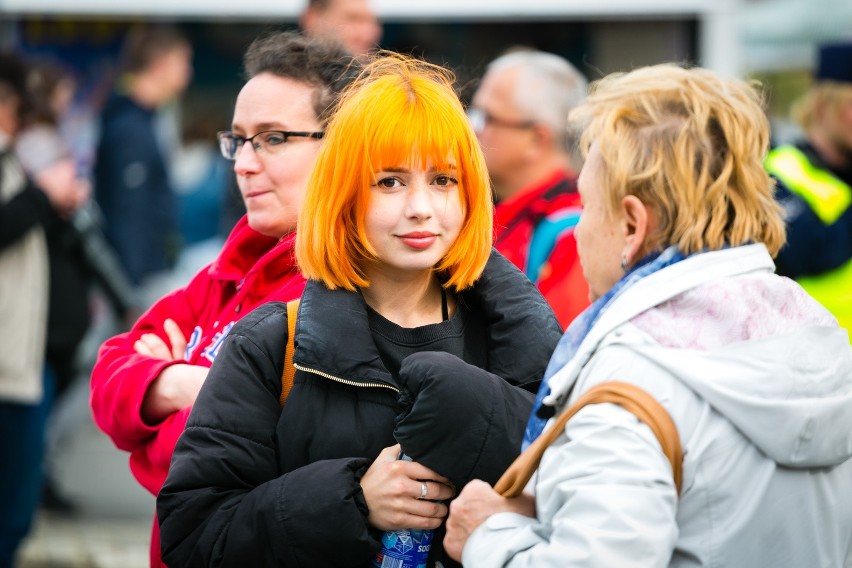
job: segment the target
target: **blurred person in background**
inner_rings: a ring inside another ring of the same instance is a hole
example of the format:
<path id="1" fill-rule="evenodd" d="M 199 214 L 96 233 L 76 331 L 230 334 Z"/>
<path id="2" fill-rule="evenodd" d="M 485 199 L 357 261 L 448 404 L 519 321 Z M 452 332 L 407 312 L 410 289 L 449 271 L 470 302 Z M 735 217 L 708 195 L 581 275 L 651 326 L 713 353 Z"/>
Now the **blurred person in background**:
<path id="1" fill-rule="evenodd" d="M 100 135 L 97 146 L 94 171 L 95 198 L 103 213 L 106 235 L 117 253 L 130 281 L 138 288 L 144 305 L 150 304 L 158 282 L 166 276 L 176 260 L 180 249 L 177 202 L 170 179 L 162 136 L 157 124 L 157 112 L 166 104 L 175 101 L 187 86 L 191 76 L 192 47 L 183 33 L 176 27 L 158 25 L 131 29 L 122 48 L 119 80 L 101 112 L 100 121 Z"/>
<path id="2" fill-rule="evenodd" d="M 0 53 L 0 505 L 0 568 L 12 567 L 16 551 L 29 530 L 42 490 L 42 465 L 46 426 L 55 382 L 50 366 L 44 364 L 48 317 L 49 271 L 48 251 L 45 228 L 57 215 L 67 216 L 79 207 L 86 194 L 75 182 L 74 169 L 61 162 L 48 165 L 38 172 L 36 184 L 28 178 L 14 150 L 14 143 L 25 117 L 29 115 L 32 99 L 27 89 L 28 68 L 22 59 L 10 53 Z"/>
<path id="3" fill-rule="evenodd" d="M 86 258 L 72 219 L 75 212 L 55 212 L 44 225 L 49 259 L 49 291 L 45 365 L 55 378 L 55 389 L 50 411 L 51 416 L 77 375 L 77 351 L 89 327 L 91 319 L 89 300 L 90 277 L 86 265 Z M 69 190 L 79 193 L 79 204 L 83 204 L 90 196 L 90 183 L 80 176 L 69 150 L 59 131 L 59 120 L 73 98 L 74 78 L 54 63 L 45 61 L 31 63 L 28 75 L 28 88 L 32 109 L 16 139 L 15 151 L 27 175 L 37 181 L 45 169 L 56 164 L 64 171 Z M 73 505 L 62 497 L 53 478 L 50 465 L 51 439 L 56 430 L 50 427 L 45 454 L 42 506 L 67 513 L 73 509 Z"/>
<path id="4" fill-rule="evenodd" d="M 199 104 L 189 103 L 186 111 L 181 145 L 174 158 L 174 186 L 178 203 L 180 232 L 183 246 L 172 274 L 172 280 L 183 286 L 201 269 L 217 258 L 227 236 L 246 211 L 233 174 L 233 164 L 222 155 L 218 145 L 217 132 L 222 127 L 222 121 L 229 119 L 230 110 L 225 114 Z M 230 211 L 235 205 L 239 206 L 239 214 Z"/>
<path id="5" fill-rule="evenodd" d="M 553 308 L 564 329 L 588 304 L 588 290 L 578 261 L 573 230 L 579 219 L 581 203 L 576 187 L 573 159 L 575 142 L 567 128 L 567 115 L 586 95 L 587 81 L 568 61 L 554 54 L 524 49 L 507 53 L 490 63 L 472 100 L 469 114 L 483 149 L 497 200 L 495 212 L 495 247 L 520 269 L 534 282 Z"/>
<path id="6" fill-rule="evenodd" d="M 370 4 L 370 0 L 309 0 L 300 18 L 300 27 L 307 36 L 331 38 L 337 40 L 352 54 L 359 57 L 366 55 L 377 47 L 382 35 L 382 27 Z"/>
<path id="7" fill-rule="evenodd" d="M 131 331 L 109 339 L 102 346 L 91 377 L 91 406 L 95 422 L 121 450 L 129 451 L 131 472 L 143 487 L 156 496 L 166 478 L 175 443 L 183 431 L 195 399 L 224 340 L 235 323 L 258 305 L 273 300 L 288 301 L 300 296 L 306 282 L 294 263 L 294 249 L 296 222 L 310 172 L 321 145 L 324 131 L 341 90 L 357 75 L 358 66 L 339 44 L 284 32 L 256 39 L 244 55 L 246 82 L 236 99 L 231 129 L 217 134 L 222 155 L 232 162 L 247 213 L 234 228 L 216 260 L 196 274 L 188 285 L 161 298 L 136 322 Z M 151 567 L 161 567 L 158 524 L 154 521 L 151 545 Z"/>
<path id="8" fill-rule="evenodd" d="M 774 274 L 773 256 L 784 244 L 784 222 L 763 163 L 769 144 L 769 126 L 759 93 L 744 81 L 723 78 L 705 69 L 658 65 L 606 77 L 592 86 L 588 99 L 572 113 L 571 120 L 583 128 L 581 146 L 587 157 L 577 184 L 584 200 L 584 213 L 576 231 L 579 251 L 594 303 L 573 322 L 554 353 L 527 428 L 526 445 L 539 437 L 547 422 L 595 386 L 620 380 L 646 391 L 671 417 L 682 455 L 669 461 L 657 437 L 644 421 L 618 404 L 590 404 L 575 413 L 544 453 L 534 477 L 522 495 L 506 500 L 481 481 L 469 484 L 451 505 L 446 546 L 468 567 L 693 567 L 760 568 L 851 565 L 852 541 L 852 349 L 833 316 L 794 282 Z M 674 468 L 682 465 L 682 478 L 676 482 Z"/>
<path id="9" fill-rule="evenodd" d="M 217 132 L 221 126 L 220 113 L 216 113 L 209 109 L 196 109 L 193 118 L 187 121 L 183 130 L 183 141 L 180 151 L 180 159 L 176 160 L 175 175 L 175 186 L 179 204 L 180 229 L 184 245 L 187 249 L 198 246 L 210 241 L 218 241 L 217 253 L 223 241 L 221 232 L 225 196 L 229 184 L 233 179 L 232 165 L 220 152 L 217 139 Z M 229 233 L 233 225 L 225 233 Z"/>
<path id="10" fill-rule="evenodd" d="M 133 306 L 132 290 L 112 251 L 104 241 L 96 220 L 91 219 L 97 214 L 89 200 L 91 184 L 80 175 L 66 142 L 60 133 L 60 122 L 73 97 L 75 85 L 73 76 L 52 61 L 42 60 L 31 62 L 27 80 L 30 108 L 15 141 L 15 151 L 26 174 L 39 185 L 43 171 L 52 167 L 62 172 L 70 193 L 76 195 L 77 210 L 71 211 L 55 211 L 44 224 L 49 260 L 48 328 L 46 342 L 46 364 L 55 377 L 54 409 L 58 406 L 71 385 L 80 375 L 83 355 L 78 352 L 92 321 L 90 294 L 96 282 L 108 299 L 117 319 L 123 321 Z M 43 505 L 51 509 L 68 511 L 72 505 L 61 497 L 51 471 L 50 454 L 58 451 L 64 428 L 51 425 L 48 441 Z"/>
<path id="11" fill-rule="evenodd" d="M 788 234 L 786 246 L 780 250 L 777 260 L 778 273 L 795 279 L 816 299 L 837 317 L 842 327 L 852 331 L 852 42 L 822 45 L 819 49 L 819 56 L 812 86 L 792 108 L 792 116 L 804 131 L 804 137 L 793 144 L 780 146 L 771 150 L 766 161 L 766 169 L 779 180 L 777 197 L 784 207 Z"/>
<path id="12" fill-rule="evenodd" d="M 74 354 L 89 325 L 88 282 L 82 250 L 75 246 L 72 219 L 75 211 L 58 211 L 45 227 L 50 258 L 50 275 L 49 328 L 47 342 L 47 360 L 57 377 L 56 396 L 67 388 L 74 376 Z M 40 174 L 48 167 L 56 165 L 64 170 L 69 190 L 78 194 L 77 204 L 81 206 L 90 198 L 91 188 L 89 182 L 80 174 L 68 146 L 59 131 L 59 121 L 72 99 L 75 87 L 73 77 L 55 63 L 46 61 L 33 61 L 28 72 L 28 90 L 32 110 L 25 118 L 15 142 L 15 151 L 27 175 L 38 184 Z"/>

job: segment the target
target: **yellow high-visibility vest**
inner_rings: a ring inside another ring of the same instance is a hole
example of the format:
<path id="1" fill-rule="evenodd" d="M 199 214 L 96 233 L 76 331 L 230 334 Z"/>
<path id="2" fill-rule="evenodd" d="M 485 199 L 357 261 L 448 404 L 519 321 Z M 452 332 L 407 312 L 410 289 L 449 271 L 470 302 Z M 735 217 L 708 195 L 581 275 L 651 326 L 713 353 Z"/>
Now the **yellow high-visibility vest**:
<path id="1" fill-rule="evenodd" d="M 826 170 L 814 166 L 803 152 L 792 146 L 782 146 L 770 151 L 765 163 L 767 171 L 781 179 L 790 190 L 801 197 L 825 225 L 831 225 L 852 205 L 852 188 Z M 852 258 L 843 265 L 818 275 L 797 278 L 797 282 L 814 298 L 833 314 L 847 331 L 852 330 Z"/>

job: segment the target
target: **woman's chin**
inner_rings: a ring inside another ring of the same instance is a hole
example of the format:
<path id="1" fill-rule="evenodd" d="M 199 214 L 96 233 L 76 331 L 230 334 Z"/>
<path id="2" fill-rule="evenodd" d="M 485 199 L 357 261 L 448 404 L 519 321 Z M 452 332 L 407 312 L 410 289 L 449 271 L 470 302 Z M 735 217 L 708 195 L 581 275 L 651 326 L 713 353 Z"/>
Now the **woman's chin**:
<path id="1" fill-rule="evenodd" d="M 254 230 L 263 235 L 274 238 L 279 238 L 296 229 L 295 226 L 289 228 L 278 220 L 274 220 L 265 215 L 253 215 L 250 211 L 248 214 L 248 225 Z"/>

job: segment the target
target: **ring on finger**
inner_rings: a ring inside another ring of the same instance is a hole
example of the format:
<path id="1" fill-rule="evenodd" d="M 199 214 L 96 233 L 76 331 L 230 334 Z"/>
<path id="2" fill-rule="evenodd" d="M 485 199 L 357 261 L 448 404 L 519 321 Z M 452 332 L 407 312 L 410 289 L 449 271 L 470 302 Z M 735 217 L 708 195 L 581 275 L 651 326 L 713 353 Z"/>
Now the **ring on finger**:
<path id="1" fill-rule="evenodd" d="M 425 482 L 421 482 L 421 493 L 418 499 L 422 500 L 427 498 L 428 493 L 428 488 Z"/>

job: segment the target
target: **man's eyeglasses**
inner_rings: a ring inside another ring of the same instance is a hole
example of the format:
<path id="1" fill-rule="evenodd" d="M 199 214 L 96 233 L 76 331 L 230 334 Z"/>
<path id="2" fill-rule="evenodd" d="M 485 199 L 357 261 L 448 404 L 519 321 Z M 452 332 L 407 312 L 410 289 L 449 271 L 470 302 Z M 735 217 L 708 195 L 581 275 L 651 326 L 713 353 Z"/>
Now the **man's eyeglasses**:
<path id="1" fill-rule="evenodd" d="M 231 131 L 219 131 L 217 135 L 221 154 L 228 160 L 236 160 L 238 153 L 246 142 L 251 144 L 255 152 L 262 151 L 271 155 L 279 154 L 284 148 L 286 143 L 290 137 L 299 137 L 313 139 L 320 139 L 324 136 L 324 132 L 310 132 L 288 131 L 269 130 L 260 132 L 248 138 L 235 134 Z"/>
<path id="2" fill-rule="evenodd" d="M 490 124 L 507 128 L 524 129 L 532 127 L 535 123 L 531 120 L 525 121 L 514 121 L 498 118 L 484 110 L 479 108 L 472 107 L 467 109 L 467 115 L 475 132 L 482 132 L 486 125 Z"/>

